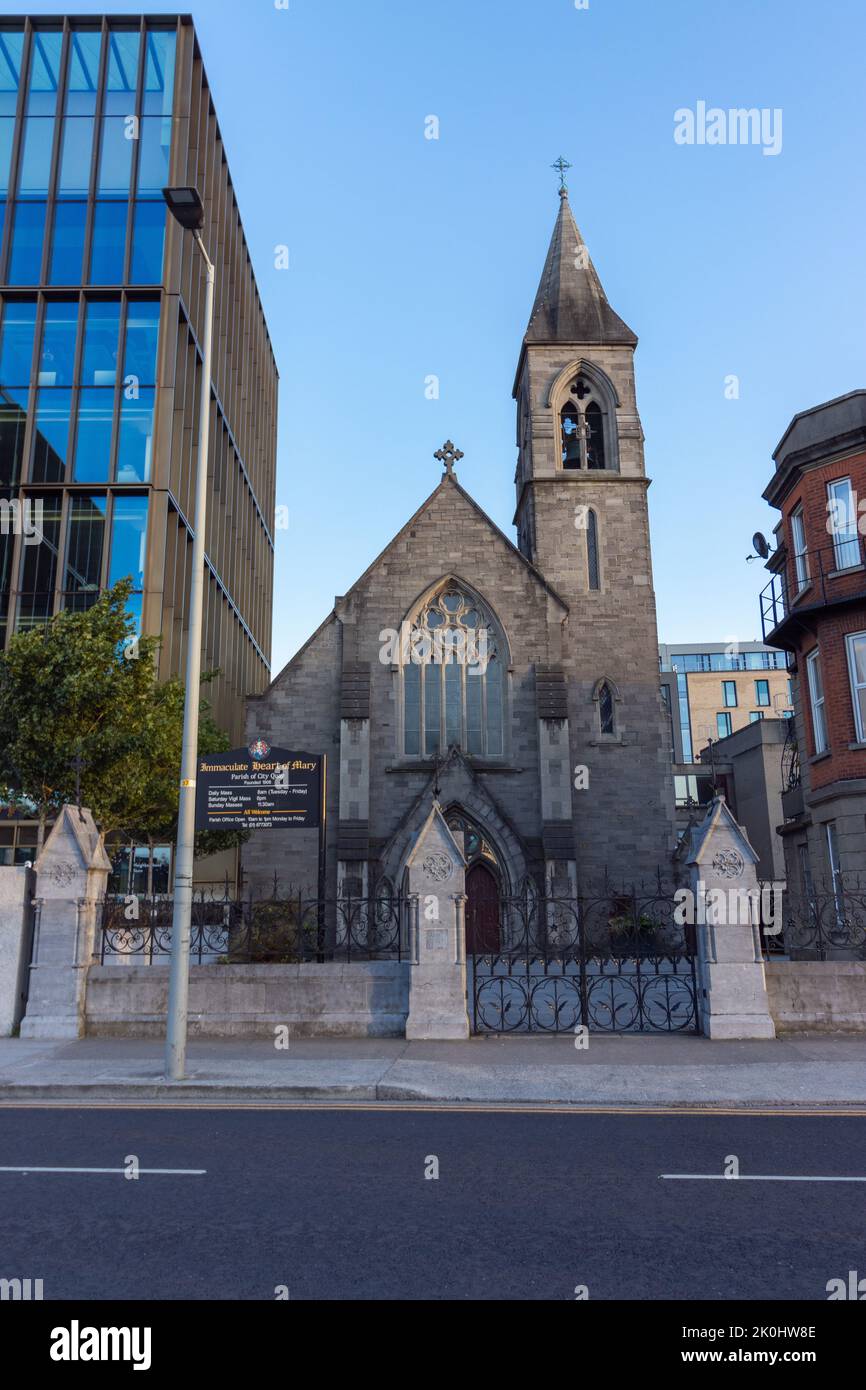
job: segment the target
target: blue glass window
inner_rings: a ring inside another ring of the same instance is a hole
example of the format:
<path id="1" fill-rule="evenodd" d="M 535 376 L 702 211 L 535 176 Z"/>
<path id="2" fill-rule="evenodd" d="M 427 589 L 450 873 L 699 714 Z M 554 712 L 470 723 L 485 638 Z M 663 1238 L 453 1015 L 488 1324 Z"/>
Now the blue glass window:
<path id="1" fill-rule="evenodd" d="M 39 369 L 39 387 L 72 386 L 78 315 L 78 300 L 53 300 L 46 304 Z"/>
<path id="2" fill-rule="evenodd" d="M 36 482 L 60 482 L 64 479 L 67 456 L 69 428 L 71 409 L 71 390 L 43 387 L 37 395 L 32 479 Z"/>
<path id="3" fill-rule="evenodd" d="M 101 32 L 97 29 L 77 29 L 72 31 L 70 38 L 70 52 L 67 85 L 66 106 L 66 115 L 87 115 L 95 112 L 101 44 Z"/>
<path id="4" fill-rule="evenodd" d="M 0 386 L 29 386 L 30 381 L 36 318 L 36 300 L 8 300 L 5 304 L 0 335 Z"/>
<path id="5" fill-rule="evenodd" d="M 169 161 L 172 127 L 171 118 L 145 117 L 140 124 L 140 151 L 138 175 L 138 195 L 159 194 L 169 181 Z"/>
<path id="6" fill-rule="evenodd" d="M 17 622 L 18 630 L 27 630 L 47 620 L 53 613 L 61 518 L 61 496 L 57 494 L 39 497 L 42 506 L 41 529 L 43 538 L 41 544 L 23 547 L 22 577 Z"/>
<path id="7" fill-rule="evenodd" d="M 94 122 L 92 118 L 83 116 L 75 116 L 64 119 L 60 164 L 57 189 L 59 196 L 87 196 L 89 192 L 93 142 Z"/>
<path id="8" fill-rule="evenodd" d="M 8 192 L 17 100 L 22 61 L 23 41 L 23 30 L 0 30 L 0 196 Z M 0 207 L 0 237 L 2 237 L 6 199 Z"/>
<path id="9" fill-rule="evenodd" d="M 140 202 L 135 205 L 132 259 L 130 281 L 135 284 L 159 284 L 162 280 L 163 256 L 167 210 L 164 203 L 160 202 Z"/>
<path id="10" fill-rule="evenodd" d="M 110 387 L 115 384 L 117 374 L 120 304 L 119 300 L 88 300 L 86 308 L 84 346 L 81 370 L 81 385 L 86 386 Z"/>
<path id="11" fill-rule="evenodd" d="M 143 609 L 143 594 L 140 592 L 134 592 L 128 598 L 126 611 L 134 618 L 134 631 L 140 635 L 142 631 Z"/>
<path id="12" fill-rule="evenodd" d="M 1 388 L 0 393 L 0 488 L 15 486 L 22 475 L 24 440 L 29 394 L 27 389 Z"/>
<path id="13" fill-rule="evenodd" d="M 21 73 L 23 46 L 23 30 L 5 30 L 0 30 L 0 114 L 14 116 L 17 104 L 17 97 Z"/>
<path id="14" fill-rule="evenodd" d="M 126 196 L 129 192 L 136 125 L 134 117 L 103 117 L 97 191 L 99 196 Z"/>
<path id="15" fill-rule="evenodd" d="M 160 311 L 160 300 L 130 301 L 127 306 L 126 343 L 124 362 L 124 386 L 132 379 L 140 385 L 154 385 L 156 378 L 156 358 Z"/>
<path id="16" fill-rule="evenodd" d="M 27 110 L 29 116 L 53 116 L 56 112 L 62 44 L 62 30 L 36 30 L 33 35 Z"/>
<path id="17" fill-rule="evenodd" d="M 14 132 L 15 122 L 13 117 L 1 116 L 0 121 L 0 193 L 4 194 L 8 193 L 11 161 L 11 155 Z"/>
<path id="18" fill-rule="evenodd" d="M 111 387 L 82 389 L 79 394 L 79 401 L 75 445 L 73 478 L 77 482 L 107 482 L 110 477 L 112 429 L 114 406 L 114 391 Z"/>
<path id="19" fill-rule="evenodd" d="M 94 205 L 93 239 L 90 274 L 90 282 L 94 284 L 120 284 L 123 280 L 126 232 L 127 206 L 126 202 L 101 202 Z"/>
<path id="20" fill-rule="evenodd" d="M 100 584 L 105 535 L 107 500 L 104 495 L 73 495 L 70 499 L 65 572 L 63 588 L 66 595 L 66 607 L 80 611 L 89 606 L 98 594 Z"/>
<path id="21" fill-rule="evenodd" d="M 25 123 L 19 178 L 19 196 L 24 197 L 47 197 L 48 190 L 55 123 L 53 119 L 42 117 L 29 117 Z"/>
<path id="22" fill-rule="evenodd" d="M 15 206 L 12 242 L 7 280 L 11 285 L 31 285 L 40 283 L 46 208 L 45 202 L 20 202 Z"/>
<path id="23" fill-rule="evenodd" d="M 144 580 L 144 563 L 148 500 L 143 496 L 126 496 L 115 493 L 111 531 L 111 546 L 109 576 L 109 585 L 131 576 L 136 587 L 142 587 Z"/>
<path id="24" fill-rule="evenodd" d="M 124 391 L 121 403 L 116 479 L 120 483 L 149 482 L 151 463 L 155 392 L 153 388 L 136 388 L 133 396 Z"/>
<path id="25" fill-rule="evenodd" d="M 110 114 L 121 115 L 133 115 L 136 108 L 137 77 L 140 36 L 138 29 L 111 28 L 109 39 L 109 56 L 105 100 L 105 111 Z"/>
<path id="26" fill-rule="evenodd" d="M 87 209 L 85 202 L 64 202 L 56 204 L 49 276 L 49 283 L 53 285 L 76 285 L 81 283 Z"/>
<path id="27" fill-rule="evenodd" d="M 146 37 L 146 47 L 144 89 L 142 109 L 145 114 L 170 115 L 172 111 L 174 80 L 176 36 L 174 30 L 148 30 Z"/>

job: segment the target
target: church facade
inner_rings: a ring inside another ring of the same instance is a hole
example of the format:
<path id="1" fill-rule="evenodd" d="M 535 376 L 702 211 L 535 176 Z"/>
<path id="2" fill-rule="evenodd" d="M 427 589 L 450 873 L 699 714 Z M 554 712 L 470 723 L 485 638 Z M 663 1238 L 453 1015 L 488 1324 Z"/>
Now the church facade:
<path id="1" fill-rule="evenodd" d="M 517 410 L 516 545 L 495 525 L 458 481 L 459 452 L 449 441 L 437 455 L 445 465 L 440 483 L 265 691 L 247 702 L 247 739 L 328 755 L 326 897 L 403 893 L 411 849 L 436 800 L 452 830 L 463 833 L 469 922 L 495 912 L 498 899 L 528 890 L 568 898 L 605 875 L 624 885 L 667 868 L 675 841 L 669 733 L 661 700 L 643 446 L 634 382 L 635 335 L 609 304 L 562 188 L 560 208 L 519 359 L 513 393 Z M 315 832 L 273 830 L 255 834 L 242 850 L 245 881 L 263 891 L 274 881 L 315 896 L 317 868 Z"/>

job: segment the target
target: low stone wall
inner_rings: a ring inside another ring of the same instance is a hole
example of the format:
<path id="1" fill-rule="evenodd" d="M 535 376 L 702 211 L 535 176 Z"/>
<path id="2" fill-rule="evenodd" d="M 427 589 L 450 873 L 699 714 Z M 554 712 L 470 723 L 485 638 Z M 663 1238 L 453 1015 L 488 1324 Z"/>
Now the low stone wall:
<path id="1" fill-rule="evenodd" d="M 371 962 L 282 965 L 193 965 L 190 970 L 189 1031 L 191 1037 L 273 1037 L 276 1025 L 288 1025 L 291 1037 L 374 1037 L 404 1036 L 409 994 L 409 963 Z M 90 967 L 86 1008 L 86 1034 L 93 1036 L 161 1037 L 165 1034 L 169 967 L 114 964 Z"/>
<path id="2" fill-rule="evenodd" d="M 807 1032 L 812 1033 L 861 1030 L 866 1031 L 866 961 L 796 961 L 780 960 L 767 962 L 765 969 L 770 1012 L 779 1032 Z"/>

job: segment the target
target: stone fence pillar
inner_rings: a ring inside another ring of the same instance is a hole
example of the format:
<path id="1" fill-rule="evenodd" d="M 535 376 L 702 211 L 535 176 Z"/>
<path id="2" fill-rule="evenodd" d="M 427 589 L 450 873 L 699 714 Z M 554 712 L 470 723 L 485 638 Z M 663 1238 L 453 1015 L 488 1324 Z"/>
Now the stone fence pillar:
<path id="1" fill-rule="evenodd" d="M 470 1032 L 466 998 L 465 903 L 465 863 L 461 834 L 450 830 L 437 801 L 436 801 L 407 859 L 408 887 L 412 910 L 410 995 L 406 1031 L 407 1039 L 443 1040 L 467 1038 Z"/>
<path id="2" fill-rule="evenodd" d="M 22 1016 L 28 984 L 28 971 L 32 947 L 32 903 L 34 876 L 30 868 L 2 866 L 0 870 L 0 1036 L 12 1036 Z"/>
<path id="3" fill-rule="evenodd" d="M 770 1015 L 760 937 L 759 903 L 756 867 L 758 857 L 741 826 L 735 820 L 721 795 L 710 804 L 702 824 L 692 829 L 688 857 L 697 938 L 701 1023 L 704 1034 L 713 1039 L 775 1038 L 775 1027 Z"/>
<path id="4" fill-rule="evenodd" d="M 27 1007 L 21 1026 L 21 1036 L 35 1038 L 71 1038 L 84 1036 L 87 971 L 94 960 L 98 937 L 100 913 L 111 864 L 89 810 L 64 805 L 34 865 L 37 880 L 34 948 Z"/>

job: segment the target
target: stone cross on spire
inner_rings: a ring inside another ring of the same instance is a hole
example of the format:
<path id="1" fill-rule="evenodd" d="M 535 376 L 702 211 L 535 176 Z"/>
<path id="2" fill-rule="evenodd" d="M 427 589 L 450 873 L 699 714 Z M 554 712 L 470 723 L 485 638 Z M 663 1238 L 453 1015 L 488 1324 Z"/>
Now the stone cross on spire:
<path id="1" fill-rule="evenodd" d="M 463 452 L 455 448 L 453 442 L 448 439 L 439 451 L 434 452 L 434 458 L 443 463 L 445 467 L 446 476 L 453 476 L 453 472 L 454 464 L 460 461 L 464 456 Z"/>
<path id="2" fill-rule="evenodd" d="M 559 172 L 560 182 L 560 194 L 563 195 L 567 194 L 567 187 L 565 179 L 565 172 L 573 166 L 561 156 L 549 167 Z"/>

